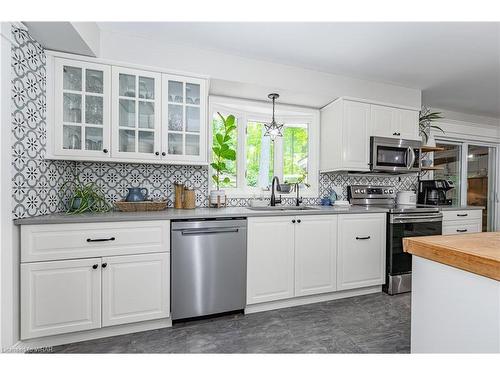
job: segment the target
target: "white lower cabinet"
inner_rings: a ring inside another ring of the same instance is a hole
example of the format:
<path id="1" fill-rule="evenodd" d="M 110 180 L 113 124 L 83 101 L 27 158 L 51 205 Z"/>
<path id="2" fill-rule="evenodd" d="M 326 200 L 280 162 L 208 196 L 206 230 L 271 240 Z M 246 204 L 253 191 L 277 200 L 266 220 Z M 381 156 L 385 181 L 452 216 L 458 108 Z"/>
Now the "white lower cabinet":
<path id="1" fill-rule="evenodd" d="M 290 216 L 266 218 L 248 218 L 248 225 L 247 300 L 248 305 L 302 296 L 331 292 L 336 290 L 337 225 L 337 215 L 312 215 L 310 216 Z"/>
<path id="2" fill-rule="evenodd" d="M 465 210 L 443 211 L 443 221 L 442 234 L 445 235 L 456 234 L 477 233 L 482 231 L 482 210 L 478 209 L 479 210 Z"/>
<path id="3" fill-rule="evenodd" d="M 339 245 L 337 263 L 337 289 L 342 290 L 383 284 L 385 279 L 386 229 L 386 218 L 385 214 L 358 214 L 354 215 L 340 215 L 339 220 Z"/>
<path id="4" fill-rule="evenodd" d="M 295 227 L 295 296 L 303 296 L 321 293 L 332 292 L 336 290 L 336 268 L 337 246 L 337 216 L 301 216 Z"/>
<path id="5" fill-rule="evenodd" d="M 101 326 L 101 258 L 88 258 L 90 259 L 67 260 L 21 264 L 21 339 L 25 339 L 98 328 Z"/>
<path id="6" fill-rule="evenodd" d="M 28 225 L 21 229 L 21 277 L 20 284 L 21 340 L 96 329 L 123 324 L 142 322 L 170 317 L 170 221 L 64 224 Z M 119 255 L 121 249 L 125 255 Z"/>
<path id="7" fill-rule="evenodd" d="M 292 221 L 293 217 L 270 217 L 268 218 L 248 218 L 248 229 L 247 234 L 248 238 L 247 257 L 247 304 L 253 304 L 294 297 L 294 225 Z"/>
<path id="8" fill-rule="evenodd" d="M 169 317 L 170 313 L 170 282 L 169 278 L 170 262 L 169 253 L 159 253 L 157 254 L 145 254 L 102 258 L 102 326 L 108 326 Z"/>

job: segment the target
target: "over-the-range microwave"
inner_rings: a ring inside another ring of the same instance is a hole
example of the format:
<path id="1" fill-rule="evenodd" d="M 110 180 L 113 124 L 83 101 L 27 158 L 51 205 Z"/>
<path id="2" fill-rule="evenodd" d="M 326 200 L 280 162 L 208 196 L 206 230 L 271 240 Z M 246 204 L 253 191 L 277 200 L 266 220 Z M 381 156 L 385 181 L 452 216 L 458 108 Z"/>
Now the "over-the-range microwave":
<path id="1" fill-rule="evenodd" d="M 372 171 L 383 172 L 395 172 L 399 173 L 410 172 L 417 172 L 420 170 L 421 142 L 414 140 L 408 140 L 395 138 L 377 137 L 372 136 L 370 139 L 370 167 Z"/>

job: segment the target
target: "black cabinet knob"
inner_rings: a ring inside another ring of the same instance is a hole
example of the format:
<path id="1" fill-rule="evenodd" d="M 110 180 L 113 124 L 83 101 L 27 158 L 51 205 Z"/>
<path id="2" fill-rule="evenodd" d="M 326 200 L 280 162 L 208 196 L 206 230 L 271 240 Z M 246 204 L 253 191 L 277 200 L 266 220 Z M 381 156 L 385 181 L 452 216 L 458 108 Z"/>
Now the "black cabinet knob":
<path id="1" fill-rule="evenodd" d="M 97 269 L 98 268 L 98 264 L 94 264 L 92 267 L 93 269 Z"/>
<path id="2" fill-rule="evenodd" d="M 102 268 L 106 268 L 107 267 L 107 263 L 102 263 Z"/>
<path id="3" fill-rule="evenodd" d="M 293 218 L 292 223 L 295 223 L 297 221 L 294 219 Z"/>
<path id="4" fill-rule="evenodd" d="M 298 218 L 297 223 L 301 223 L 301 220 L 299 219 Z"/>
<path id="5" fill-rule="evenodd" d="M 158 156 L 161 154 L 157 151 L 156 153 L 155 151 L 155 155 Z"/>
<path id="6" fill-rule="evenodd" d="M 108 153 L 108 149 L 103 149 L 103 153 Z"/>
<path id="7" fill-rule="evenodd" d="M 400 136 L 400 133 L 398 132 L 393 133 L 394 136 Z"/>
<path id="8" fill-rule="evenodd" d="M 166 152 L 162 152 L 162 156 L 166 156 Z"/>

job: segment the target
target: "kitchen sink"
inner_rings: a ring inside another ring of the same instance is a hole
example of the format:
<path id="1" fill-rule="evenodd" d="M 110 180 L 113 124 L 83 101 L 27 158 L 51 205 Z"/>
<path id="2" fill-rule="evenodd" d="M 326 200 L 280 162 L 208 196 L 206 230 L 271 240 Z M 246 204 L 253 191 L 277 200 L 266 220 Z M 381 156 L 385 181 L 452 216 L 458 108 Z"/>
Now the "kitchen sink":
<path id="1" fill-rule="evenodd" d="M 317 210 L 318 208 L 306 206 L 265 206 L 263 207 L 247 207 L 247 209 L 255 211 L 300 211 L 313 210 Z"/>

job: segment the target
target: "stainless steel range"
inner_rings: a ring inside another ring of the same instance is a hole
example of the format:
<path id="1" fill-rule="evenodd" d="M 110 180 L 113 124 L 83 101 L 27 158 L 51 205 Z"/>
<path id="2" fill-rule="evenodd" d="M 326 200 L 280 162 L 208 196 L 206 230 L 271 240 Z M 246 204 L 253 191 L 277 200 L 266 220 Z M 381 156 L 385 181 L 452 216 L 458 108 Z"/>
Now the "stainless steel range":
<path id="1" fill-rule="evenodd" d="M 390 186 L 353 185 L 348 187 L 348 198 L 351 204 L 387 208 L 389 211 L 387 215 L 386 276 L 386 283 L 383 287 L 384 291 L 391 295 L 411 291 L 411 255 L 403 251 L 402 238 L 407 237 L 438 235 L 442 234 L 442 214 L 439 208 L 422 205 L 396 205 L 396 191 L 394 187 Z"/>

